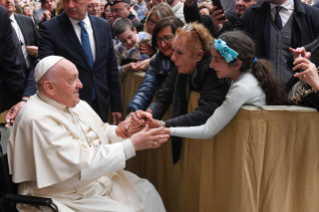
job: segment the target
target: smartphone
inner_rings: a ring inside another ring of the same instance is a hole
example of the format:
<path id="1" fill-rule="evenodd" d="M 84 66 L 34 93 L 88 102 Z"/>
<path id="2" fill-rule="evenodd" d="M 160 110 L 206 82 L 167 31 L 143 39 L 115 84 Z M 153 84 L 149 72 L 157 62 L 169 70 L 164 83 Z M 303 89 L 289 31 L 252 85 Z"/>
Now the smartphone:
<path id="1" fill-rule="evenodd" d="M 220 14 L 226 13 L 225 12 L 221 3 L 220 0 L 212 0 L 213 6 L 217 6 L 217 10 L 222 10 L 222 12 Z M 226 20 L 226 17 L 224 16 L 218 19 L 219 20 Z"/>
<path id="2" fill-rule="evenodd" d="M 140 6 L 137 4 L 136 3 L 133 7 L 134 10 L 137 11 L 139 10 Z"/>

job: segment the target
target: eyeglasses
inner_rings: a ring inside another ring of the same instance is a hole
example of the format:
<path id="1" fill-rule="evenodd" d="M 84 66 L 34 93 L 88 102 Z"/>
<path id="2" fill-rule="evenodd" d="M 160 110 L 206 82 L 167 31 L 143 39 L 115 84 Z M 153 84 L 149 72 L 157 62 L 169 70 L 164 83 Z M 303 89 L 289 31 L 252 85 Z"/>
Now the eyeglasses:
<path id="1" fill-rule="evenodd" d="M 157 23 L 157 22 L 150 18 L 149 19 L 149 24 L 154 25 Z"/>
<path id="2" fill-rule="evenodd" d="M 203 46 L 204 49 L 205 45 L 204 42 L 194 26 L 190 25 L 186 25 L 181 29 L 186 29 L 184 30 L 188 33 L 192 31 L 193 30 L 194 30 L 201 42 Z"/>
<path id="3" fill-rule="evenodd" d="M 162 42 L 162 41 L 166 44 L 170 43 L 172 41 L 173 37 L 172 35 L 164 35 L 163 38 L 157 37 L 156 40 L 158 47 Z"/>
<path id="4" fill-rule="evenodd" d="M 99 5 L 88 5 L 89 10 L 90 9 L 95 8 L 99 8 L 101 6 Z"/>
<path id="5" fill-rule="evenodd" d="M 112 12 L 110 9 L 108 9 L 106 10 L 104 11 L 110 13 Z"/>
<path id="6" fill-rule="evenodd" d="M 125 9 L 128 5 L 124 6 L 122 9 L 118 9 L 112 10 L 113 9 L 110 10 L 112 14 L 113 13 L 118 13 Z"/>

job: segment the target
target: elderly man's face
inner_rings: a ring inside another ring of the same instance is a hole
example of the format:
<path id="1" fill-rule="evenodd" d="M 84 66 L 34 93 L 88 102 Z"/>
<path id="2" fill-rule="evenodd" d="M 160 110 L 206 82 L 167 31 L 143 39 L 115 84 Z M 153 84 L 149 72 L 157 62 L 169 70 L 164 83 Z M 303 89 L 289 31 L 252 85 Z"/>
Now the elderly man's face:
<path id="1" fill-rule="evenodd" d="M 68 17 L 77 21 L 83 21 L 86 16 L 87 12 L 88 0 L 63 0 L 63 5 L 65 12 L 68 16 Z"/>
<path id="2" fill-rule="evenodd" d="M 100 11 L 100 0 L 91 0 L 88 6 L 88 13 L 91 15 L 98 17 L 100 17 L 101 12 Z"/>
<path id="3" fill-rule="evenodd" d="M 56 76 L 56 80 L 54 83 L 55 93 L 53 97 L 53 99 L 61 104 L 65 105 L 71 108 L 75 107 L 79 102 L 80 100 L 79 95 L 79 91 L 83 86 L 80 80 L 79 79 L 79 74 L 77 69 L 76 66 L 69 61 L 64 59 L 63 59 L 57 63 L 58 67 L 57 66 L 58 70 Z"/>
<path id="4" fill-rule="evenodd" d="M 129 16 L 130 12 L 130 6 L 126 3 L 122 3 L 122 2 L 111 6 L 111 12 L 114 19 L 116 19 L 120 17 L 127 18 Z"/>
<path id="5" fill-rule="evenodd" d="M 5 8 L 6 8 L 10 15 L 11 14 L 12 14 L 14 10 L 14 1 L 12 0 L 0 0 L 0 5 L 1 5 Z"/>

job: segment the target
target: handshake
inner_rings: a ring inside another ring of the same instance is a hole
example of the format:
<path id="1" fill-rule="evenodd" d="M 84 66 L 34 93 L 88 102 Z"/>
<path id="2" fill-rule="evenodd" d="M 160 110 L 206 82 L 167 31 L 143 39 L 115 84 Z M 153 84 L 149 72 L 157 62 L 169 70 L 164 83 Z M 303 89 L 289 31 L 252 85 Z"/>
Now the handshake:
<path id="1" fill-rule="evenodd" d="M 121 137 L 124 138 L 131 136 L 130 138 L 134 146 L 136 151 L 141 150 L 152 148 L 157 148 L 168 140 L 170 131 L 169 128 L 165 128 L 165 122 L 159 120 L 153 119 L 152 115 L 152 111 L 148 109 L 146 112 L 141 110 L 135 111 L 137 112 L 132 112 L 127 116 L 126 120 L 122 121 L 118 126 L 116 130 L 116 134 Z"/>

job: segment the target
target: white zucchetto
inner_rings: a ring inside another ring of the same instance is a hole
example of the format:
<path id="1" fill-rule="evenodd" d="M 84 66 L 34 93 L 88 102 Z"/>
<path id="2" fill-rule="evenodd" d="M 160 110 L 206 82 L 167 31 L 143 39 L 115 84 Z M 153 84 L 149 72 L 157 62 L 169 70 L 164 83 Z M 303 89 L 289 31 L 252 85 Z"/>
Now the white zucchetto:
<path id="1" fill-rule="evenodd" d="M 62 59 L 64 59 L 63 57 L 59 56 L 50 56 L 43 58 L 37 65 L 34 72 L 34 77 L 36 82 L 38 82 L 45 73 L 49 70 L 57 63 Z"/>

